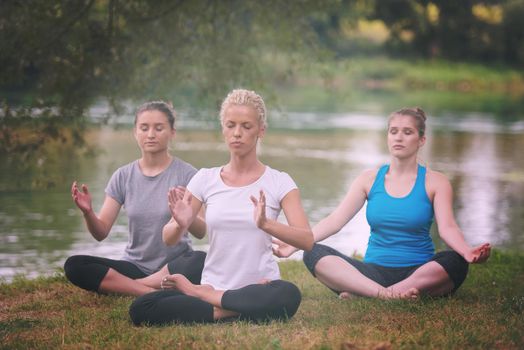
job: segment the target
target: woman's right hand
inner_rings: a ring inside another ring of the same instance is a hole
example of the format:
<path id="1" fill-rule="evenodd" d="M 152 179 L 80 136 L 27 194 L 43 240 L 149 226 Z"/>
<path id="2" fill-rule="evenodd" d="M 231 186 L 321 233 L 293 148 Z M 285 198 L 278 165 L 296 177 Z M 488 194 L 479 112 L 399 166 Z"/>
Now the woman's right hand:
<path id="1" fill-rule="evenodd" d="M 75 203 L 80 210 L 85 214 L 86 214 L 92 211 L 92 201 L 90 193 L 89 193 L 87 185 L 83 184 L 82 183 L 81 190 L 79 189 L 76 181 L 74 181 L 72 185 L 71 191 L 72 197 Z"/>
<path id="2" fill-rule="evenodd" d="M 273 237 L 272 242 L 277 247 L 273 246 L 273 252 L 275 256 L 282 258 L 286 258 L 290 256 L 294 253 L 299 250 L 299 249 L 282 241 L 275 238 L 274 239 Z"/>
<path id="3" fill-rule="evenodd" d="M 173 218 L 179 226 L 185 230 L 187 230 L 191 223 L 193 218 L 193 211 L 191 205 L 192 199 L 192 195 L 185 196 L 185 189 L 177 188 L 169 188 L 168 197 L 168 204 Z"/>

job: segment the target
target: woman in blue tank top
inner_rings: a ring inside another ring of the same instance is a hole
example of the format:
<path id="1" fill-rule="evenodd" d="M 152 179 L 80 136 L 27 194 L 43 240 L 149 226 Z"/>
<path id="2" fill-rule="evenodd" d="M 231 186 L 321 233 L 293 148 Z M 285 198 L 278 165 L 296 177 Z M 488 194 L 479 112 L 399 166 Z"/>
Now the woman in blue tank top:
<path id="1" fill-rule="evenodd" d="M 419 108 L 405 108 L 393 113 L 389 118 L 387 142 L 391 158 L 390 163 L 374 170 L 365 171 L 354 181 L 345 197 L 333 213 L 319 222 L 313 229 L 316 243 L 338 232 L 362 207 L 367 200 L 366 216 L 371 229 L 367 250 L 363 261 L 350 258 L 328 246 L 316 244 L 312 250 L 304 253 L 304 263 L 315 277 L 343 298 L 353 295 L 384 298 L 416 298 L 422 293 L 433 296 L 447 295 L 457 290 L 466 277 L 469 263 L 481 263 L 488 259 L 491 248 L 489 242 L 473 248 L 469 246 L 455 220 L 452 208 L 452 190 L 449 180 L 442 174 L 419 165 L 417 161 L 418 150 L 425 144 L 425 112 Z M 436 253 L 430 235 L 430 228 L 434 218 L 438 226 L 439 235 L 452 250 Z M 298 249 L 277 241 L 278 247 L 275 254 L 286 258 Z"/>

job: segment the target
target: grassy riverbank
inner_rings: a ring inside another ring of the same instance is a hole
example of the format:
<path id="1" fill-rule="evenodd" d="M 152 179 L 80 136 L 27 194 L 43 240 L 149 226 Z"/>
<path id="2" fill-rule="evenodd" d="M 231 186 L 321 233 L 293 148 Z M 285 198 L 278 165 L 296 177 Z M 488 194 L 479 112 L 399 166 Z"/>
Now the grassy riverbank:
<path id="1" fill-rule="evenodd" d="M 288 261 L 281 263 L 283 277 L 296 283 L 303 292 L 303 301 L 297 314 L 288 322 L 276 322 L 266 325 L 239 323 L 201 325 L 178 325 L 149 328 L 132 326 L 127 311 L 132 297 L 101 296 L 80 290 L 67 283 L 62 275 L 34 280 L 17 279 L 11 283 L 2 285 L 0 291 L 0 349 L 48 349 L 53 348 L 80 349 L 134 348 L 147 349 L 167 348 L 184 349 L 349 349 L 432 348 L 436 349 L 469 348 L 515 349 L 524 347 L 524 255 L 495 252 L 488 264 L 471 266 L 470 275 L 458 293 L 452 298 L 433 299 L 425 298 L 417 302 L 387 301 L 359 298 L 343 302 L 312 278 L 300 262 Z"/>
<path id="2" fill-rule="evenodd" d="M 272 77 L 272 85 L 280 103 L 286 110 L 313 111 L 324 111 L 373 110 L 387 113 L 406 105 L 418 105 L 433 112 L 454 111 L 481 112 L 492 113 L 498 116 L 518 118 L 522 117 L 524 89 L 524 75 L 521 70 L 505 66 L 490 66 L 474 63 L 464 63 L 439 60 L 407 60 L 382 57 L 358 57 L 320 62 L 310 62 L 298 59 L 294 61 L 287 57 L 270 57 L 266 76 Z"/>

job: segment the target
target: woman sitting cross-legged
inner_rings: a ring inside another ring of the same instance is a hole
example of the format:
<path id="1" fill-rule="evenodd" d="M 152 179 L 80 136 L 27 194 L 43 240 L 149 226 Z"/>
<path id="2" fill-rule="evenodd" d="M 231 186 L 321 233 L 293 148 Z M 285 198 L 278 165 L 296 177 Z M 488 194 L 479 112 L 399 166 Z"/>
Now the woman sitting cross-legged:
<path id="1" fill-rule="evenodd" d="M 491 247 L 488 243 L 473 247 L 467 244 L 454 218 L 452 206 L 452 190 L 449 180 L 442 174 L 418 164 L 417 159 L 418 150 L 425 144 L 425 114 L 420 108 L 406 108 L 393 113 L 389 119 L 387 142 L 390 154 L 390 163 L 377 169 L 365 171 L 352 183 L 345 197 L 335 211 L 314 226 L 313 231 L 317 243 L 338 232 L 361 208 L 367 200 L 366 216 L 371 229 L 367 250 L 363 261 L 351 258 L 326 245 L 316 244 L 312 250 L 304 253 L 303 260 L 310 272 L 321 282 L 344 298 L 354 295 L 384 298 L 417 298 L 421 292 L 432 296 L 447 295 L 457 290 L 466 277 L 469 263 L 480 263 L 488 259 Z M 440 236 L 452 250 L 436 252 L 429 232 L 435 216 Z M 298 249 L 277 240 L 279 247 L 274 250 L 278 256 L 287 257 Z"/>
<path id="2" fill-rule="evenodd" d="M 172 322 L 210 322 L 232 317 L 258 322 L 276 319 L 287 319 L 295 314 L 301 301 L 301 293 L 294 284 L 280 279 L 279 267 L 273 256 L 272 236 L 304 250 L 312 249 L 313 236 L 301 203 L 299 191 L 290 176 L 261 163 L 257 155 L 258 140 L 263 137 L 266 129 L 266 110 L 262 98 L 253 91 L 233 90 L 223 102 L 220 113 L 222 132 L 230 153 L 230 162 L 224 166 L 199 170 L 189 183 L 185 194 L 172 190 L 169 194 L 169 204 L 174 218 L 164 227 L 163 236 L 164 242 L 169 245 L 177 243 L 182 232 L 186 231 L 203 205 L 205 205 L 205 219 L 209 236 L 209 249 L 205 262 L 200 285 L 192 283 L 181 274 L 167 275 L 163 281 L 164 290 L 147 294 L 136 299 L 130 307 L 130 315 L 134 324 L 164 324 Z M 289 224 L 280 223 L 276 220 L 282 208 Z"/>

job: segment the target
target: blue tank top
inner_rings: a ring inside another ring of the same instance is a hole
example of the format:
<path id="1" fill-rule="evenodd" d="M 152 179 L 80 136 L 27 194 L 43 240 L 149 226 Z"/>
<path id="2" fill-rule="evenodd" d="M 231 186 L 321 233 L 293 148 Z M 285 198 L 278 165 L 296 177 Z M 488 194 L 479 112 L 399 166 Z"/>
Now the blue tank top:
<path id="1" fill-rule="evenodd" d="M 429 231 L 433 221 L 433 208 L 425 189 L 425 182 L 426 168 L 418 164 L 417 178 L 410 193 L 404 197 L 392 197 L 386 192 L 384 180 L 390 165 L 384 165 L 379 170 L 368 196 L 366 215 L 367 221 L 371 228 L 371 233 L 368 243 L 368 247 L 363 261 L 389 267 L 402 267 L 423 264 L 430 260 L 434 253 L 434 247 Z"/>

